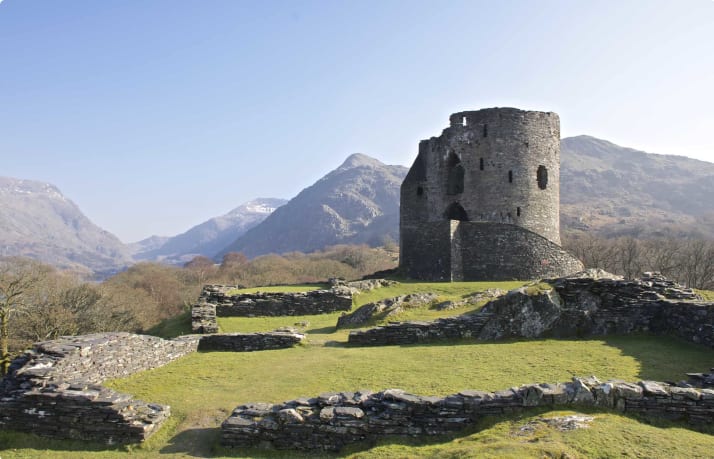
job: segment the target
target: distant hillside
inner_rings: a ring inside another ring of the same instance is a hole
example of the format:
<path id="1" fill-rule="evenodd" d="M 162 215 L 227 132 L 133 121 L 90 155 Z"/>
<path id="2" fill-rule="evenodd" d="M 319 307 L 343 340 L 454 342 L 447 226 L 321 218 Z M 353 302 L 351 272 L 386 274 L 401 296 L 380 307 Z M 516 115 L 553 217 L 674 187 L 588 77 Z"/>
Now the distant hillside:
<path id="1" fill-rule="evenodd" d="M 679 156 L 652 154 L 616 145 L 607 141 L 586 136 L 561 139 L 561 229 L 564 233 L 586 231 L 608 237 L 612 236 L 629 235 L 642 237 L 690 235 L 714 239 L 714 164 Z"/>
<path id="2" fill-rule="evenodd" d="M 378 246 L 388 238 L 398 241 L 399 199 L 399 189 L 408 169 L 402 166 L 390 166 L 363 154 L 353 154 L 339 167 L 305 189 L 285 205 L 279 208 L 259 225 L 250 230 L 220 252 L 239 251 L 251 257 L 269 253 L 283 253 L 293 251 L 309 252 L 340 243 L 365 243 Z"/>
<path id="3" fill-rule="evenodd" d="M 679 156 L 652 154 L 618 146 L 607 141 L 585 136 L 561 139 L 561 230 L 564 235 L 585 232 L 608 237 L 627 235 L 639 237 L 671 236 L 675 237 L 690 236 L 714 238 L 714 164 Z M 274 252 L 313 251 L 332 244 L 362 242 L 378 244 L 387 236 L 398 241 L 398 224 L 399 188 L 407 169 L 401 166 L 387 166 L 365 155 L 352 155 L 338 168 L 305 190 L 259 225 L 222 251 L 241 251 L 250 256 Z"/>
<path id="4" fill-rule="evenodd" d="M 111 272 L 127 266 L 132 262 L 127 249 L 118 238 L 97 226 L 88 219 L 73 202 L 68 199 L 53 185 L 35 181 L 0 177 L 0 256 L 24 256 L 40 260 L 62 268 L 86 269 L 99 273 Z"/>
<path id="5" fill-rule="evenodd" d="M 275 209 L 285 204 L 286 200 L 274 198 L 259 198 L 245 203 L 222 216 L 216 217 L 193 227 L 184 233 L 168 238 L 161 238 L 154 236 L 135 244 L 134 258 L 138 260 L 158 260 L 173 263 L 183 263 L 198 255 L 213 256 L 251 228 L 257 225 L 267 218 Z"/>
<path id="6" fill-rule="evenodd" d="M 177 236 L 166 238 L 155 236 L 125 247 L 116 237 L 93 224 L 76 206 L 51 184 L 10 178 L 0 178 L 0 256 L 18 255 L 31 257 L 59 267 L 93 271 L 101 276 L 126 267 L 135 260 L 160 260 L 171 263 L 182 263 L 199 254 L 215 257 L 229 251 L 240 251 L 251 257 L 263 254 L 296 251 L 309 252 L 340 243 L 363 243 L 378 245 L 389 239 L 398 241 L 399 189 L 408 168 L 386 165 L 366 155 L 354 154 L 338 168 L 307 188 L 287 203 L 279 199 L 259 199 L 243 204 L 225 215 L 211 219 Z M 585 232 L 608 237 L 627 235 L 638 237 L 669 236 L 693 236 L 714 239 L 714 164 L 682 157 L 646 153 L 587 136 L 579 136 L 561 140 L 561 232 L 565 235 Z"/>

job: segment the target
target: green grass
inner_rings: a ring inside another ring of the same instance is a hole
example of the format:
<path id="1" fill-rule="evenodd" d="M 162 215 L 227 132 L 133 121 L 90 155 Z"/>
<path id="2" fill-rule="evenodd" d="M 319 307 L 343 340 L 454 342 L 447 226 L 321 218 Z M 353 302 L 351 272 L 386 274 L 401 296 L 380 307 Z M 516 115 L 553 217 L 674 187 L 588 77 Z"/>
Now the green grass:
<path id="1" fill-rule="evenodd" d="M 336 330 L 335 325 L 342 312 L 336 312 L 331 314 L 275 317 L 255 317 L 251 318 L 237 317 L 221 317 L 217 319 L 221 332 L 242 332 L 271 331 L 282 327 L 291 326 L 307 333 L 309 342 L 313 344 L 323 344 L 328 341 L 346 343 L 349 330 Z M 525 282 L 511 281 L 509 282 L 469 282 L 447 283 L 399 283 L 395 285 L 376 289 L 355 295 L 353 299 L 353 309 L 368 303 L 411 293 L 434 293 L 438 295 L 437 302 L 451 300 L 459 300 L 472 293 L 481 291 L 491 288 L 498 288 L 506 291 L 522 286 Z M 462 314 L 477 308 L 482 305 L 471 305 L 446 311 L 441 311 L 430 309 L 428 304 L 423 306 L 409 309 L 398 315 L 392 316 L 380 321 L 372 321 L 369 326 L 377 325 L 386 321 L 427 320 L 433 320 L 440 317 L 447 317 Z M 305 323 L 310 325 L 295 325 Z"/>
<path id="2" fill-rule="evenodd" d="M 177 316 L 163 321 L 157 325 L 146 331 L 147 334 L 168 339 L 182 335 L 191 333 L 191 313 L 187 311 Z"/>
<path id="3" fill-rule="evenodd" d="M 708 290 L 704 290 L 694 289 L 696 293 L 700 295 L 706 301 L 714 302 L 714 291 Z"/>
<path id="4" fill-rule="evenodd" d="M 491 288 L 498 288 L 506 291 L 514 289 L 526 284 L 526 282 L 520 281 L 507 281 L 503 282 L 462 282 L 446 283 L 402 282 L 395 285 L 376 289 L 356 295 L 354 302 L 356 306 L 360 306 L 370 302 L 378 301 L 382 299 L 394 297 L 410 293 L 436 293 L 439 297 L 439 301 L 456 300 L 462 299 L 466 296 L 472 293 L 482 291 Z"/>
<path id="5" fill-rule="evenodd" d="M 546 292 L 553 290 L 553 286 L 547 283 L 543 282 L 539 282 L 537 283 L 532 283 L 527 285 L 525 289 L 526 295 L 533 296 Z"/>
<path id="6" fill-rule="evenodd" d="M 347 330 L 334 331 L 337 314 L 281 318 L 222 318 L 220 327 L 234 331 L 266 330 L 308 320 L 309 343 L 291 349 L 246 353 L 194 353 L 161 368 L 106 383 L 111 387 L 143 400 L 172 405 L 172 419 L 142 446 L 106 450 L 84 443 L 40 439 L 31 435 L 0 431 L 0 455 L 2 459 L 26 457 L 60 458 L 193 457 L 315 457 L 315 453 L 301 454 L 292 451 L 224 450 L 218 447 L 219 425 L 236 405 L 254 401 L 280 402 L 303 396 L 313 396 L 326 391 L 381 390 L 393 387 L 424 395 L 445 395 L 465 389 L 496 390 L 528 383 L 567 381 L 573 376 L 596 375 L 602 379 L 615 378 L 633 381 L 641 379 L 680 380 L 686 372 L 707 370 L 711 365 L 711 349 L 672 339 L 644 335 L 582 340 L 544 340 L 489 343 L 466 341 L 439 344 L 361 348 L 332 345 L 346 341 Z M 546 427 L 523 436 L 519 428 L 535 416 L 553 414 L 530 412 L 525 416 L 484 420 L 477 427 L 453 438 L 424 440 L 384 439 L 375 448 L 351 447 L 342 455 L 362 458 L 401 457 L 649 457 L 709 457 L 714 449 L 713 436 L 685 429 L 683 425 L 650 425 L 617 414 L 594 411 L 595 420 L 589 429 L 562 433 Z M 358 296 L 354 301 L 358 305 L 410 291 L 434 292 L 449 300 L 495 285 L 414 283 L 375 290 Z M 414 311 L 430 314 L 434 311 L 423 308 Z"/>
<path id="7" fill-rule="evenodd" d="M 704 433 L 695 432 L 674 424 L 662 422 L 654 426 L 632 418 L 612 413 L 605 413 L 586 409 L 577 411 L 537 411 L 521 416 L 483 420 L 477 427 L 478 431 L 449 441 L 426 445 L 415 444 L 403 441 L 382 442 L 367 452 L 352 454 L 351 458 L 390 458 L 399 457 L 422 458 L 448 458 L 469 457 L 506 459 L 537 458 L 618 458 L 625 457 L 648 458 L 711 458 L 714 445 L 714 437 Z M 561 432 L 537 422 L 540 418 L 548 418 L 574 414 L 586 414 L 595 418 L 588 428 L 567 432 Z M 520 429 L 530 422 L 536 422 L 536 429 L 532 432 L 525 432 Z"/>
<path id="8" fill-rule="evenodd" d="M 271 293 L 279 292 L 290 293 L 305 292 L 315 290 L 326 289 L 330 288 L 329 284 L 322 283 L 320 284 L 307 284 L 283 286 L 268 286 L 239 289 L 232 289 L 227 292 L 227 295 L 234 295 L 246 293 L 254 293 L 258 292 Z"/>

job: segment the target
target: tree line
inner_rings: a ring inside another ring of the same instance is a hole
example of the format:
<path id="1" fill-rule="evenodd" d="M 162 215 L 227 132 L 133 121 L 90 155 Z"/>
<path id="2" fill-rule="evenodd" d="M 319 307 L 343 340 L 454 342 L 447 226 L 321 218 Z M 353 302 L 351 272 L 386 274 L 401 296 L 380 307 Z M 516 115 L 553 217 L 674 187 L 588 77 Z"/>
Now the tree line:
<path id="1" fill-rule="evenodd" d="M 319 282 L 331 277 L 358 278 L 376 271 L 392 268 L 396 265 L 398 255 L 392 251 L 361 246 L 340 245 L 310 254 L 296 252 L 282 255 L 267 255 L 250 260 L 240 253 L 227 253 L 219 264 L 204 256 L 196 257 L 182 267 L 171 266 L 150 262 L 139 263 L 100 283 L 85 282 L 75 274 L 61 271 L 40 262 L 18 257 L 0 258 L 0 372 L 6 372 L 11 352 L 20 351 L 33 342 L 55 339 L 60 336 L 109 331 L 146 332 L 164 320 L 187 312 L 198 296 L 203 285 L 209 283 L 254 286 Z"/>
<path id="2" fill-rule="evenodd" d="M 623 237 L 611 239 L 590 235 L 563 238 L 563 246 L 581 260 L 587 268 L 597 268 L 629 278 L 635 278 L 647 271 L 658 271 L 667 277 L 691 288 L 714 290 L 714 241 L 699 239 L 682 239 L 668 238 L 638 239 L 631 237 Z"/>
<path id="3" fill-rule="evenodd" d="M 250 287 L 257 286 L 319 282 L 331 277 L 355 279 L 374 272 L 394 268 L 398 261 L 398 250 L 393 243 L 383 248 L 343 245 L 308 254 L 297 252 L 280 255 L 267 255 L 250 260 L 241 253 L 227 253 L 219 264 L 206 257 L 197 256 L 182 267 L 178 267 L 149 262 L 139 263 L 100 283 L 86 282 L 71 273 L 63 272 L 40 262 L 16 257 L 0 258 L 0 371 L 6 371 L 11 352 L 20 351 L 33 342 L 54 339 L 60 336 L 107 331 L 145 332 L 165 320 L 187 312 L 198 296 L 203 285 L 211 283 Z M 714 290 L 714 241 L 694 239 L 637 239 L 630 237 L 610 239 L 589 235 L 564 238 L 564 247 L 582 260 L 587 268 L 598 268 L 633 279 L 646 271 L 660 271 L 666 276 L 692 288 Z"/>

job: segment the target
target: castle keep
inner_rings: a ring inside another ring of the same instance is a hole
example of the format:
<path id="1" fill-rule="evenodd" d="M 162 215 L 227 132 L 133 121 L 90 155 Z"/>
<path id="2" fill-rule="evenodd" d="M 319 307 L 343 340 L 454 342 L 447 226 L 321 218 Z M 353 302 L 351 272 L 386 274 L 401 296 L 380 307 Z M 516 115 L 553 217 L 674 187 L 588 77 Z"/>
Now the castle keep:
<path id="1" fill-rule="evenodd" d="M 444 129 L 441 136 L 421 141 L 418 155 L 401 187 L 400 234 L 400 267 L 409 277 L 426 280 L 493 280 L 526 279 L 563 276 L 583 269 L 582 264 L 560 247 L 559 222 L 559 172 L 560 136 L 558 115 L 551 112 L 524 111 L 513 108 L 491 108 L 457 113 L 450 116 L 450 126 Z"/>

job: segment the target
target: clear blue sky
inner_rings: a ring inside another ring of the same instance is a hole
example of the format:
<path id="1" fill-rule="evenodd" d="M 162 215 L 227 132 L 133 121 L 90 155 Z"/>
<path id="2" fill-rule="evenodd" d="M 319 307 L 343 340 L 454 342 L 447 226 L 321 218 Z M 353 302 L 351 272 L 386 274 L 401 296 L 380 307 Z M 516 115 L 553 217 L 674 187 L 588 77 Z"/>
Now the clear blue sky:
<path id="1" fill-rule="evenodd" d="M 420 139 L 440 134 L 452 112 L 498 105 L 559 112 L 563 136 L 589 134 L 635 148 L 714 161 L 714 0 L 524 1 L 355 1 L 5 0 L 0 5 L 0 175 L 53 182 L 97 224 L 129 242 L 154 234 L 174 235 L 257 196 L 289 198 L 338 165 L 351 153 L 364 152 L 387 163 L 411 165 Z"/>

